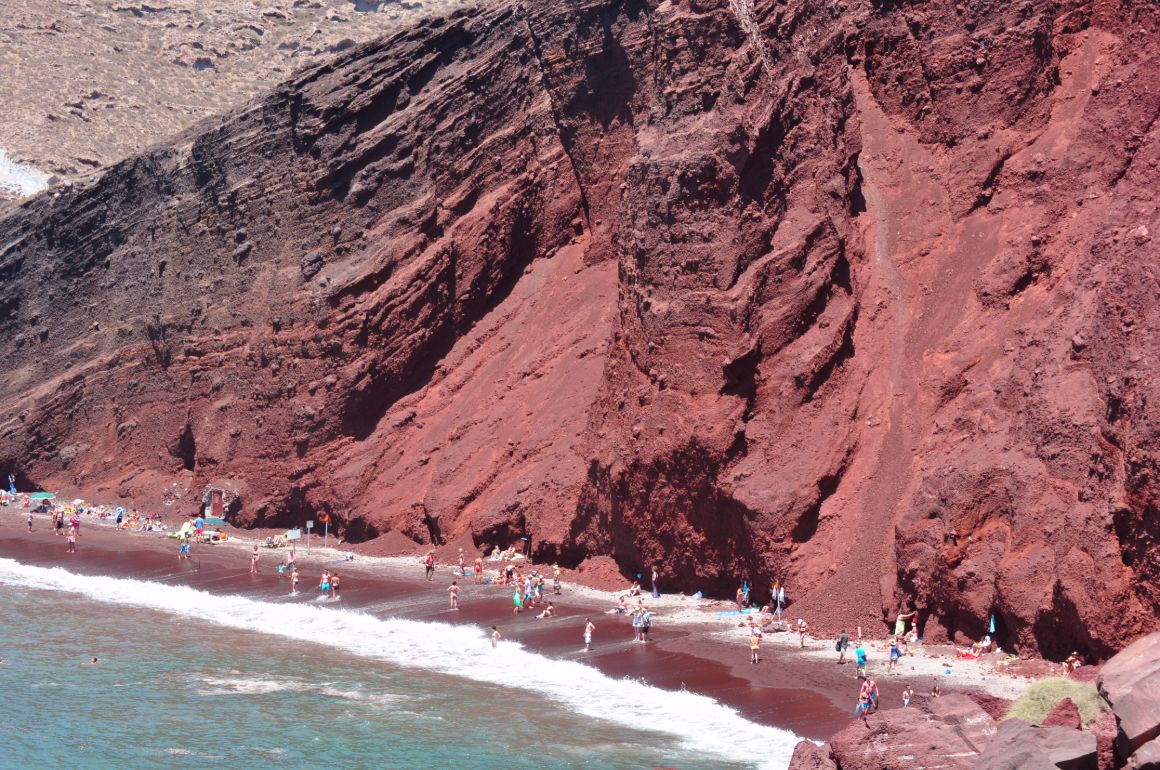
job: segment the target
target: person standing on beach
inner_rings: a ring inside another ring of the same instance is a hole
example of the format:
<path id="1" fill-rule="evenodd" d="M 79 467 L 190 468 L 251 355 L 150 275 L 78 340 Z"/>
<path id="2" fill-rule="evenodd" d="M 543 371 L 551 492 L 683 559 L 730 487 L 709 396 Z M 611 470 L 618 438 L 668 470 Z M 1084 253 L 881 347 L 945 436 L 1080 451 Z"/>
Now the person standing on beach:
<path id="1" fill-rule="evenodd" d="M 797 628 L 799 635 L 801 649 L 805 647 L 805 637 L 808 629 L 808 625 L 804 619 L 799 618 L 797 624 Z"/>
<path id="2" fill-rule="evenodd" d="M 255 544 L 252 551 L 250 573 L 252 575 L 258 574 L 258 563 L 259 557 L 258 546 Z"/>
<path id="3" fill-rule="evenodd" d="M 339 600 L 340 583 L 341 579 L 337 572 L 330 576 L 330 595 L 332 600 Z"/>
<path id="4" fill-rule="evenodd" d="M 845 664 L 845 656 L 849 641 L 849 637 L 844 628 L 840 633 L 836 643 L 836 649 L 839 653 L 838 664 Z"/>
<path id="5" fill-rule="evenodd" d="M 595 625 L 591 622 L 590 618 L 586 618 L 584 632 L 583 636 L 585 645 L 584 651 L 590 651 L 590 647 L 592 642 L 592 634 L 595 629 Z"/>
<path id="6" fill-rule="evenodd" d="M 864 679 L 860 688 L 857 705 L 855 711 L 856 717 L 862 717 L 869 712 L 871 705 L 871 698 L 870 679 Z"/>
<path id="7" fill-rule="evenodd" d="M 456 581 L 453 581 L 448 589 L 450 605 L 449 608 L 453 610 L 458 610 L 458 598 L 459 588 Z"/>
<path id="8" fill-rule="evenodd" d="M 889 658 L 887 670 L 887 674 L 892 673 L 896 665 L 902 654 L 899 645 L 898 637 L 896 637 L 892 640 L 889 654 Z"/>
<path id="9" fill-rule="evenodd" d="M 498 631 L 497 626 L 493 625 L 491 628 L 491 636 L 490 634 L 492 648 L 494 649 L 497 647 L 497 643 L 502 637 L 501 633 Z"/>
<path id="10" fill-rule="evenodd" d="M 425 568 L 425 576 L 427 581 L 432 581 L 435 569 L 435 560 L 434 551 L 432 550 L 426 554 L 423 561 Z"/>
<path id="11" fill-rule="evenodd" d="M 894 630 L 894 637 L 900 637 L 906 633 L 906 621 L 911 618 L 915 618 L 918 613 L 913 611 L 911 612 L 900 612 L 896 618 Z"/>

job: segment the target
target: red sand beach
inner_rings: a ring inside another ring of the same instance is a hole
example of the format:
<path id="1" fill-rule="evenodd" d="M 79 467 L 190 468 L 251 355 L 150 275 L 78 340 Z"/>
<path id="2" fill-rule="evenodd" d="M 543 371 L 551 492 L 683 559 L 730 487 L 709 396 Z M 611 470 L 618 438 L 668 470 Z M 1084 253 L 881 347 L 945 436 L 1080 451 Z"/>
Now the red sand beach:
<path id="1" fill-rule="evenodd" d="M 448 567 L 440 565 L 433 582 L 426 581 L 417 555 L 412 570 L 396 561 L 388 566 L 368 560 L 341 561 L 333 549 L 296 550 L 304 598 L 317 591 L 318 575 L 327 567 L 343 575 L 341 607 L 412 619 L 499 626 L 503 635 L 545 655 L 582 661 L 611 676 L 638 678 L 665 689 L 686 689 L 703 693 L 735 708 L 753 721 L 787 729 L 810 739 L 824 740 L 850 722 L 857 689 L 853 668 L 801 655 L 792 647 L 766 637 L 760 665 L 750 665 L 747 644 L 720 637 L 734 624 L 667 622 L 665 610 L 658 608 L 649 645 L 633 643 L 631 625 L 627 617 L 604 614 L 610 603 L 565 582 L 563 595 L 553 598 L 559 616 L 537 620 L 538 610 L 512 615 L 511 588 L 475 584 L 461 578 L 460 611 L 448 610 L 447 588 L 453 578 Z M 152 534 L 122 532 L 84 521 L 78 554 L 66 554 L 64 538 L 51 533 L 47 517 L 38 516 L 32 533 L 27 532 L 23 512 L 7 508 L 0 516 L 0 556 L 41 567 L 60 566 L 75 572 L 184 584 L 206 591 L 247 595 L 256 598 L 284 597 L 289 590 L 289 579 L 278 576 L 277 567 L 285 552 L 260 548 L 260 575 L 250 575 L 249 545 L 195 545 L 191 561 L 178 562 L 176 541 Z M 920 677 L 881 678 L 882 701 L 888 708 L 898 702 L 905 681 L 921 693 L 930 690 L 930 682 Z M 597 625 L 592 652 L 584 654 L 581 636 L 586 615 Z M 814 648 L 828 643 L 813 639 Z"/>

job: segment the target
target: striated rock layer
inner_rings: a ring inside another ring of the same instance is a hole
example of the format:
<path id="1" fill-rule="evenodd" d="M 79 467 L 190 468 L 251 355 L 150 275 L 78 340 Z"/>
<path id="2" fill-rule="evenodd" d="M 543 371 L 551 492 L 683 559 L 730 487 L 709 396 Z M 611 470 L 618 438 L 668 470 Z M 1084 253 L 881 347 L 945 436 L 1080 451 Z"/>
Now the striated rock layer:
<path id="1" fill-rule="evenodd" d="M 1156 187 L 1160 179 L 1160 24 L 1155 4 L 757 0 L 558 0 L 536 4 L 492 3 L 453 12 L 303 71 L 263 99 L 58 194 L 36 198 L 0 218 L 0 323 L 4 336 L 0 464 L 23 484 L 190 506 L 212 485 L 237 494 L 239 523 L 280 527 L 328 511 L 347 540 L 366 541 L 390 533 L 494 544 L 528 536 L 535 557 L 571 565 L 608 555 L 628 574 L 658 565 L 664 587 L 728 592 L 745 576 L 761 590 L 776 577 L 814 628 L 883 623 L 905 604 L 917 606 L 928 639 L 981 635 L 993 614 L 1002 644 L 1062 656 L 1076 648 L 1100 658 L 1155 622 L 1160 610 L 1160 383 Z"/>

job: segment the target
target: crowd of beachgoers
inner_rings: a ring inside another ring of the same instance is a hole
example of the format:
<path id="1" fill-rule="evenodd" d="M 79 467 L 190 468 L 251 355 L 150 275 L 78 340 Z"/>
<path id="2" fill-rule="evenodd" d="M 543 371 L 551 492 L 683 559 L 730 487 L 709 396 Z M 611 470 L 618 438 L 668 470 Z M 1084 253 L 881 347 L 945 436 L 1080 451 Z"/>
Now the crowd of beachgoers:
<path id="1" fill-rule="evenodd" d="M 773 639 L 783 654 L 816 655 L 829 648 L 837 665 L 853 664 L 854 712 L 862 717 L 881 706 L 877 676 L 898 676 L 902 660 L 927 663 L 909 668 L 930 680 L 932 674 L 952 673 L 946 654 L 924 655 L 916 611 L 899 611 L 892 634 L 873 638 L 859 626 L 828 641 L 811 636 L 806 618 L 785 618 L 784 587 L 773 585 L 769 604 L 754 603 L 747 580 L 740 583 L 732 603 L 696 596 L 662 596 L 657 570 L 653 568 L 643 589 L 641 576 L 623 589 L 610 593 L 572 585 L 571 600 L 584 602 L 593 613 L 611 615 L 613 626 L 631 626 L 632 641 L 647 646 L 658 614 L 672 624 L 711 621 L 719 624 L 718 632 L 740 642 L 752 666 L 762 663 L 763 648 Z M 45 525 L 65 538 L 66 552 L 76 552 L 83 522 L 123 531 L 163 535 L 174 539 L 177 560 L 191 560 L 194 548 L 230 541 L 249 550 L 250 572 L 257 575 L 271 559 L 263 553 L 274 548 L 273 563 L 280 579 L 285 579 L 290 596 L 300 596 L 304 579 L 298 557 L 298 533 L 292 531 L 255 538 L 226 533 L 223 522 L 199 514 L 186 517 L 139 511 L 119 505 L 90 504 L 80 498 L 62 503 L 45 493 L 0 495 L 0 504 L 25 513 L 29 531 Z M 459 609 L 464 585 L 492 586 L 510 596 L 512 614 L 531 613 L 538 619 L 548 620 L 559 617 L 555 604 L 564 593 L 560 564 L 536 565 L 517 543 L 506 548 L 497 546 L 488 553 L 468 554 L 460 547 L 455 564 L 438 564 L 434 548 L 417 555 L 424 581 L 435 581 L 438 574 L 451 574 L 446 588 L 448 609 Z M 967 660 L 984 658 L 1000 665 L 1013 657 L 1006 654 L 988 637 L 958 651 L 954 665 Z M 330 566 L 318 575 L 317 592 L 323 600 L 340 601 L 344 578 Z M 592 651 L 598 625 L 591 616 L 568 615 L 568 622 L 575 622 L 585 652 Z M 487 628 L 487 637 L 494 646 L 504 637 L 496 624 Z M 905 686 L 898 706 L 909 707 L 914 696 L 913 687 Z M 936 682 L 923 696 L 939 697 L 942 688 Z M 977 684 L 979 677 L 966 676 L 963 682 Z M 610 601 L 602 610 L 590 601 Z M 1020 688 L 1014 685 L 1002 693 L 1009 696 Z M 354 561 L 354 553 L 339 552 L 347 560 Z M 1079 663 L 1078 659 L 1067 663 L 1069 670 Z"/>

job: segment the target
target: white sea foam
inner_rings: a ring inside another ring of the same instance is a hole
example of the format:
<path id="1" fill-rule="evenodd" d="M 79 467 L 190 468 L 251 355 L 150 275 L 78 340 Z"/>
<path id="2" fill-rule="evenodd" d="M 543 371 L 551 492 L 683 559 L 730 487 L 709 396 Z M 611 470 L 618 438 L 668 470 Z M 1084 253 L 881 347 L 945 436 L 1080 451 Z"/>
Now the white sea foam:
<path id="1" fill-rule="evenodd" d="M 756 724 L 709 697 L 685 691 L 665 691 L 634 680 L 610 678 L 596 669 L 577 662 L 553 659 L 529 651 L 506 639 L 494 650 L 482 628 L 398 619 L 381 619 L 362 612 L 303 604 L 275 604 L 241 596 L 213 594 L 188 587 L 109 577 L 82 576 L 62 569 L 30 566 L 0 557 L 0 584 L 64 591 L 108 603 L 146 608 L 218 625 L 313 643 L 323 643 L 350 653 L 408 668 L 430 670 L 479 682 L 514 687 L 540 694 L 587 717 L 611 721 L 623 726 L 675 735 L 686 748 L 765 768 L 785 768 L 798 738 L 788 731 Z M 229 687 L 269 686 L 235 680 Z"/>
<path id="2" fill-rule="evenodd" d="M 25 197 L 47 189 L 51 176 L 31 166 L 17 163 L 9 159 L 5 151 L 0 148 L 0 195 L 5 194 L 18 197 Z"/>

